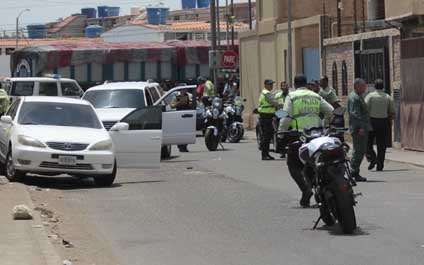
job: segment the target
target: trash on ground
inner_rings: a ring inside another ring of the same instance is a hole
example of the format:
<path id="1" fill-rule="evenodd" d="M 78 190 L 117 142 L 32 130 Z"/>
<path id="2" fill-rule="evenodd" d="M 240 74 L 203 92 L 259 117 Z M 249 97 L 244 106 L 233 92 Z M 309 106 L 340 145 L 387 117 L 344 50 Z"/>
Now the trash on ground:
<path id="1" fill-rule="evenodd" d="M 52 223 L 55 223 L 59 222 L 59 219 L 54 217 L 50 218 L 47 220 Z"/>
<path id="2" fill-rule="evenodd" d="M 187 170 L 192 170 L 194 168 L 192 167 L 187 167 Z"/>
<path id="3" fill-rule="evenodd" d="M 56 240 L 60 237 L 59 236 L 55 234 L 52 234 L 48 235 L 48 237 L 54 240 Z"/>
<path id="4" fill-rule="evenodd" d="M 72 265 L 72 262 L 68 260 L 64 260 L 63 263 L 63 265 Z"/>
<path id="5" fill-rule="evenodd" d="M 66 248 L 73 248 L 74 247 L 72 243 L 63 239 L 62 238 L 62 243 L 65 247 Z"/>
<path id="6" fill-rule="evenodd" d="M 44 226 L 40 225 L 32 225 L 32 228 L 41 228 Z"/>
<path id="7" fill-rule="evenodd" d="M 40 207 L 35 207 L 34 210 L 37 211 L 38 211 L 42 214 L 40 215 L 44 215 L 48 217 L 48 218 L 52 218 L 53 216 L 53 212 L 47 209 Z"/>
<path id="8" fill-rule="evenodd" d="M 14 220 L 29 220 L 33 219 L 33 217 L 31 211 L 29 207 L 25 205 L 16 205 L 13 209 L 13 216 Z"/>

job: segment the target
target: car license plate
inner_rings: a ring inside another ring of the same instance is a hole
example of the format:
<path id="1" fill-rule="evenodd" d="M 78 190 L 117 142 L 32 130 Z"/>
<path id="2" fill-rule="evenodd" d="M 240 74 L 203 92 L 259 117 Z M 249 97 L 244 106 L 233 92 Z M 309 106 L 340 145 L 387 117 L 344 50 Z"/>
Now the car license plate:
<path id="1" fill-rule="evenodd" d="M 59 165 L 69 165 L 73 166 L 76 165 L 77 161 L 76 157 L 72 156 L 59 156 Z"/>

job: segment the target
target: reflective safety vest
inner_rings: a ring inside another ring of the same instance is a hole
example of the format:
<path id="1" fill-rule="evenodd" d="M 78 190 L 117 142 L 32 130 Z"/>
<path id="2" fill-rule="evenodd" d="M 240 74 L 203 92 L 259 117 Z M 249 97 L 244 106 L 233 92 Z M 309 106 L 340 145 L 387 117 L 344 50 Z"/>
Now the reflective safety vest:
<path id="1" fill-rule="evenodd" d="M 281 90 L 280 92 L 276 93 L 275 97 L 281 105 L 285 105 L 284 104 L 286 97 Z"/>
<path id="2" fill-rule="evenodd" d="M 206 81 L 203 92 L 203 96 L 206 97 L 211 97 L 215 96 L 215 88 L 213 83 L 209 80 L 207 81 Z"/>
<path id="3" fill-rule="evenodd" d="M 270 103 L 266 100 L 265 95 L 271 93 L 271 92 L 266 89 L 263 89 L 259 98 L 259 104 L 258 111 L 259 113 L 270 114 L 274 114 L 276 111 L 275 107 Z"/>
<path id="4" fill-rule="evenodd" d="M 320 112 L 321 102 L 321 97 L 317 94 L 309 90 L 303 89 L 305 90 L 299 90 L 289 93 L 292 105 L 292 118 L 290 126 L 295 129 L 296 127 L 299 131 L 303 131 L 306 128 L 308 128 L 320 126 L 321 120 L 319 116 Z"/>

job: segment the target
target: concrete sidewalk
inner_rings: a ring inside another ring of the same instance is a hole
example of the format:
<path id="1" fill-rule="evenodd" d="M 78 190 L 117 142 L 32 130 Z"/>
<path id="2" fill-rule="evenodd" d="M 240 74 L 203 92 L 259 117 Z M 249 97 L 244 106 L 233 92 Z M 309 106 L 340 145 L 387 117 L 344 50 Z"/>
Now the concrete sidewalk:
<path id="1" fill-rule="evenodd" d="M 46 233 L 39 216 L 39 213 L 33 211 L 34 220 L 13 220 L 12 214 L 12 210 L 15 205 L 24 204 L 32 209 L 34 208 L 26 186 L 19 183 L 9 183 L 4 177 L 0 177 L 0 257 L 0 264 L 5 265 L 18 265 L 22 264 L 41 265 L 53 265 L 62 264 L 62 262 L 49 241 Z"/>
<path id="2" fill-rule="evenodd" d="M 408 164 L 420 167 L 424 167 L 424 152 L 411 151 L 402 149 L 398 149 L 390 148 L 387 150 L 386 159 L 388 161 L 397 162 L 399 163 Z M 251 130 L 247 131 L 246 130 L 245 136 L 244 138 L 249 141 L 256 141 L 256 135 L 255 131 Z"/>

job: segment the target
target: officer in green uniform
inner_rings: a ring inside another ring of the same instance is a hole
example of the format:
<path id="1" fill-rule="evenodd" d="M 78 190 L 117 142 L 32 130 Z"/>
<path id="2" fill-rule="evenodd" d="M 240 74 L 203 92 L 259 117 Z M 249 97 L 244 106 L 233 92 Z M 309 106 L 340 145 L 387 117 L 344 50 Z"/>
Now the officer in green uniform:
<path id="1" fill-rule="evenodd" d="M 329 86 L 328 82 L 329 84 L 328 78 L 329 77 L 325 76 L 320 79 L 320 88 L 319 95 L 322 97 L 336 109 L 337 108 L 341 106 L 340 102 L 341 102 L 337 95 L 335 90 Z"/>
<path id="2" fill-rule="evenodd" d="M 275 115 L 276 109 L 282 107 L 279 101 L 275 99 L 271 91 L 275 82 L 272 80 L 267 79 L 264 83 L 265 88 L 262 91 L 259 98 L 259 105 L 258 109 L 259 115 L 259 120 L 262 132 L 261 144 L 262 160 L 275 160 L 269 153 L 269 146 L 274 133 L 273 124 L 273 119 Z"/>
<path id="3" fill-rule="evenodd" d="M 203 97 L 214 97 L 216 93 L 215 92 L 215 87 L 212 81 L 208 80 L 205 82 L 205 86 L 203 92 Z"/>
<path id="4" fill-rule="evenodd" d="M 383 80 L 379 79 L 375 81 L 375 87 L 376 91 L 370 93 L 366 96 L 365 100 L 369 113 L 371 125 L 372 129 L 369 134 L 367 156 L 370 163 L 368 169 L 371 170 L 377 165 L 377 171 L 383 171 L 385 157 L 387 146 L 390 127 L 390 121 L 394 116 L 395 111 L 393 99 L 387 94 L 383 92 L 384 86 Z M 376 140 L 377 148 L 377 155 L 375 152 L 373 146 Z"/>
<path id="5" fill-rule="evenodd" d="M 353 151 L 351 163 L 352 174 L 356 181 L 366 181 L 368 180 L 360 175 L 360 166 L 365 155 L 367 150 L 367 144 L 369 129 L 369 116 L 367 107 L 363 97 L 363 95 L 367 89 L 367 86 L 365 81 L 361 79 L 356 79 L 354 83 L 354 91 L 352 91 L 348 98 L 348 108 L 350 129 L 351 131 L 353 143 Z"/>
<path id="6" fill-rule="evenodd" d="M 3 116 L 7 111 L 9 107 L 10 103 L 10 101 L 9 96 L 8 96 L 6 91 L 2 88 L 0 88 L 0 116 Z"/>
<path id="7" fill-rule="evenodd" d="M 288 82 L 283 81 L 280 85 L 280 91 L 278 91 L 275 95 L 275 99 L 279 101 L 280 105 L 284 106 L 284 104 L 285 100 L 288 95 L 289 91 L 289 87 L 287 83 Z M 280 139 L 279 138 L 278 148 L 280 148 L 276 151 L 279 152 L 281 154 L 280 158 L 285 158 L 286 156 L 286 149 L 288 142 L 287 143 L 287 138 L 282 135 L 279 135 L 279 137 L 284 137 Z"/>
<path id="8" fill-rule="evenodd" d="M 295 77 L 295 85 L 296 91 L 289 93 L 286 99 L 283 110 L 287 112 L 288 116 L 282 119 L 280 130 L 284 131 L 288 131 L 289 127 L 302 131 L 314 127 L 322 127 L 322 121 L 319 114 L 323 114 L 326 117 L 331 117 L 334 110 L 332 106 L 316 93 L 306 88 L 307 84 L 306 76 L 300 75 Z M 291 177 L 292 177 L 300 189 L 302 193 L 300 204 L 303 207 L 308 207 L 310 204 L 310 199 L 313 194 L 310 183 L 309 182 L 303 173 L 304 169 L 304 165 L 299 158 L 299 148 L 297 147 L 289 148 L 287 156 L 287 163 Z"/>

